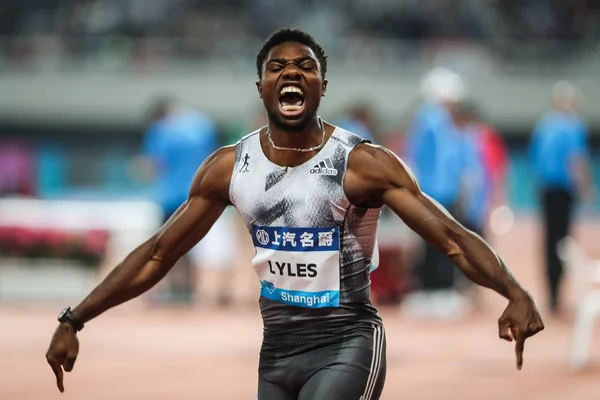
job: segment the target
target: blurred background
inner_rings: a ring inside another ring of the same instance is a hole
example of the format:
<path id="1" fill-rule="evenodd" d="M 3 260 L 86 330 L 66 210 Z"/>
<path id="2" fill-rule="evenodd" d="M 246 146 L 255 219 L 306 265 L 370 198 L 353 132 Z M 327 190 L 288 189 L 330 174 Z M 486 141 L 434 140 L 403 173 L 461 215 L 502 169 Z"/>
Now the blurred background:
<path id="1" fill-rule="evenodd" d="M 379 228 L 380 266 L 372 275 L 372 296 L 384 318 L 388 332 L 388 383 L 383 399 L 498 399 L 511 396 L 545 399 L 598 399 L 600 338 L 594 322 L 600 310 L 599 204 L 596 194 L 600 178 L 600 1 L 594 0 L 377 0 L 285 1 L 263 0 L 3 0 L 0 6 L 0 344 L 0 399 L 58 399 L 51 373 L 43 358 L 61 306 L 78 303 L 126 254 L 152 234 L 185 198 L 193 173 L 211 152 L 266 124 L 263 109 L 256 92 L 256 54 L 269 34 L 282 27 L 297 27 L 312 34 L 329 55 L 328 91 L 319 111 L 323 118 L 393 150 L 414 170 L 423 190 L 450 210 L 459 221 L 488 240 L 534 296 L 548 327 L 526 345 L 525 370 L 516 375 L 511 346 L 498 342 L 495 323 L 506 303 L 496 294 L 473 286 L 439 253 L 426 244 L 385 208 Z M 208 235 L 152 291 L 90 323 L 82 335 L 82 355 L 75 373 L 67 377 L 65 398 L 226 399 L 254 397 L 261 324 L 257 303 L 259 286 L 250 265 L 254 249 L 236 210 L 228 208 Z"/>

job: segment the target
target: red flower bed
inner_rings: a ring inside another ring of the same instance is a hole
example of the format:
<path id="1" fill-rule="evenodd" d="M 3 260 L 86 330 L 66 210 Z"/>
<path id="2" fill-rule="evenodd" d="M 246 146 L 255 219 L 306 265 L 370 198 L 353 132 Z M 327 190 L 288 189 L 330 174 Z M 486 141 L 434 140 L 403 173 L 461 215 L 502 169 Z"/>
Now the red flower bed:
<path id="1" fill-rule="evenodd" d="M 0 226 L 0 256 L 5 257 L 30 258 L 49 258 L 77 260 L 89 265 L 97 265 L 104 257 L 110 235 L 108 231 L 98 230 L 75 231 L 11 226 Z"/>

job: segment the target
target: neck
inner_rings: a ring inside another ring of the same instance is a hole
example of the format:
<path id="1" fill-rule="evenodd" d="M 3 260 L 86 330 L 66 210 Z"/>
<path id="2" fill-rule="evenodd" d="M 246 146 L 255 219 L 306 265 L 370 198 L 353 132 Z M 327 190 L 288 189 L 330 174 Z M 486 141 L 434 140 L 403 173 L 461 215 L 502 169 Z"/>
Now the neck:
<path id="1" fill-rule="evenodd" d="M 323 137 L 321 124 L 324 124 L 316 115 L 303 129 L 295 131 L 285 130 L 270 121 L 268 122 L 273 142 L 279 147 L 294 148 L 309 148 L 321 144 Z"/>

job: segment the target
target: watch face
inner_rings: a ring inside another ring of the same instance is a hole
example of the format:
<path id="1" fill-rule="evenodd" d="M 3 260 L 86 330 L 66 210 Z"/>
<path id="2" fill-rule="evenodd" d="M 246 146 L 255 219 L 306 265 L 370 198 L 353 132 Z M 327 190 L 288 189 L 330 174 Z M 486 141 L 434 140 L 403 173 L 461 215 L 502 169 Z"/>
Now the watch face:
<path id="1" fill-rule="evenodd" d="M 59 314 L 58 318 L 59 320 L 63 319 L 66 314 L 67 313 L 69 309 L 68 308 L 64 308 Z"/>

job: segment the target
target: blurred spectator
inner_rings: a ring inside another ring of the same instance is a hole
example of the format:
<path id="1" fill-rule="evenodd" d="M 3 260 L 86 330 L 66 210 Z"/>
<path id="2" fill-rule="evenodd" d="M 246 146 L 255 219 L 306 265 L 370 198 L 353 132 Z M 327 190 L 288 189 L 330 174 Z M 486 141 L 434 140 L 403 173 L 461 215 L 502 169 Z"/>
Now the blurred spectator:
<path id="1" fill-rule="evenodd" d="M 367 43 L 366 53 L 380 53 L 382 60 L 395 56 L 402 58 L 401 52 L 397 52 L 405 40 L 444 46 L 444 42 L 456 43 L 482 41 L 502 54 L 503 58 L 530 58 L 533 52 L 538 58 L 547 54 L 554 58 L 566 50 L 563 46 L 555 46 L 559 41 L 577 41 L 592 48 L 599 36 L 600 6 L 598 1 L 484 0 L 466 0 L 428 1 L 407 0 L 368 2 L 357 0 L 331 0 L 325 4 L 306 0 L 290 0 L 283 2 L 270 0 L 250 1 L 224 0 L 217 2 L 182 0 L 44 0 L 4 0 L 0 12 L 0 34 L 16 38 L 10 46 L 0 46 L 0 51 L 7 49 L 14 60 L 24 62 L 49 48 L 69 56 L 84 58 L 97 55 L 99 64 L 107 57 L 116 56 L 145 64 L 175 56 L 204 59 L 227 56 L 241 59 L 248 55 L 248 44 L 283 26 L 295 25 L 310 30 L 327 43 L 333 43 L 332 38 L 348 37 L 357 47 L 345 50 L 351 53 Z M 333 51 L 339 54 L 345 49 L 338 43 Z M 427 52 L 415 51 L 412 57 L 423 57 Z M 524 51 L 521 46 L 514 46 L 516 40 L 522 45 L 533 44 Z M 386 44 L 382 38 L 394 40 L 392 45 Z M 214 38 L 219 38 L 219 46 L 214 46 Z M 163 38 L 172 38 L 168 46 Z"/>
<path id="2" fill-rule="evenodd" d="M 581 201 L 591 201 L 594 197 L 594 191 L 589 163 L 587 128 L 585 123 L 577 111 L 580 98 L 580 89 L 571 83 L 562 81 L 555 84 L 552 93 L 553 107 L 541 117 L 533 132 L 530 149 L 542 203 L 545 239 L 544 243 L 545 249 L 546 277 L 549 290 L 549 305 L 551 312 L 557 313 L 560 305 L 559 291 L 563 270 L 557 251 L 558 242 L 570 232 L 573 203 L 577 195 Z"/>
<path id="3" fill-rule="evenodd" d="M 458 204 L 455 216 L 465 227 L 483 237 L 483 233 L 491 192 L 491 181 L 487 172 L 483 153 L 484 149 L 483 134 L 473 122 L 472 116 L 466 105 L 461 104 L 454 109 L 453 118 L 459 133 L 463 135 L 463 149 L 462 153 L 463 171 L 461 178 L 461 185 Z"/>
<path id="4" fill-rule="evenodd" d="M 374 130 L 374 122 L 375 118 L 373 114 L 373 111 L 367 103 L 358 103 L 348 109 L 347 115 L 337 121 L 333 124 L 358 135 L 374 144 L 379 142 L 375 139 Z"/>
<path id="5" fill-rule="evenodd" d="M 461 76 L 445 68 L 437 68 L 426 74 L 421 83 L 422 94 L 425 100 L 417 112 L 408 135 L 408 153 L 407 160 L 414 172 L 423 191 L 437 201 L 454 215 L 457 211 L 461 182 L 464 170 L 463 158 L 464 146 L 464 139 L 459 133 L 452 119 L 453 109 L 467 96 L 467 88 Z M 425 243 L 425 253 L 422 261 L 416 268 L 422 290 L 407 297 L 403 306 L 405 312 L 416 316 L 427 315 L 445 318 L 454 318 L 463 315 L 468 306 L 466 301 L 455 289 L 455 275 L 459 273 L 453 263 L 434 246 Z"/>
<path id="6" fill-rule="evenodd" d="M 501 135 L 497 130 L 482 119 L 480 110 L 476 108 L 472 111 L 473 122 L 477 127 L 482 137 L 482 155 L 488 178 L 491 182 L 491 190 L 490 207 L 499 206 L 507 202 L 506 185 L 506 178 L 509 165 L 509 158 L 508 149 Z"/>
<path id="7" fill-rule="evenodd" d="M 34 194 L 35 180 L 35 162 L 33 150 L 27 144 L 15 141 L 0 143 L 0 196 L 7 196 L 11 195 L 22 196 L 30 196 Z"/>
<path id="8" fill-rule="evenodd" d="M 486 239 L 486 227 L 493 209 L 504 202 L 504 178 L 506 169 L 507 153 L 504 143 L 499 134 L 490 126 L 481 119 L 480 113 L 473 101 L 465 101 L 458 104 L 453 110 L 453 121 L 464 139 L 462 183 L 459 204 L 455 217 L 468 229 Z M 456 285 L 463 293 L 467 293 L 474 304 L 480 303 L 479 292 L 474 284 L 459 273 Z"/>
<path id="9" fill-rule="evenodd" d="M 216 128 L 212 120 L 207 116 L 197 111 L 177 106 L 173 100 L 165 98 L 161 98 L 150 108 L 149 123 L 143 145 L 141 164 L 147 175 L 154 180 L 153 197 L 163 210 L 165 222 L 174 214 L 181 204 L 186 201 L 195 172 L 208 156 L 217 149 L 218 145 Z M 193 299 L 195 276 L 193 263 L 190 257 L 186 254 L 169 274 L 168 281 L 170 285 L 170 292 L 167 296 L 177 300 L 189 301 Z"/>
<path id="10" fill-rule="evenodd" d="M 463 177 L 463 187 L 464 191 L 461 196 L 461 209 L 458 214 L 461 221 L 466 227 L 483 237 L 485 236 L 485 229 L 490 213 L 494 207 L 505 203 L 505 180 L 508 158 L 508 152 L 501 136 L 495 129 L 482 120 L 479 110 L 473 102 L 468 101 L 462 103 L 456 108 L 453 116 L 456 125 L 465 136 L 465 150 L 464 154 L 465 166 Z"/>

